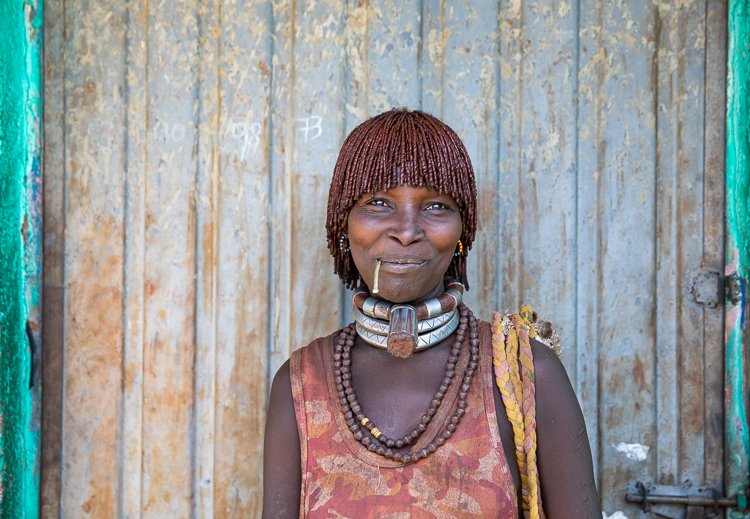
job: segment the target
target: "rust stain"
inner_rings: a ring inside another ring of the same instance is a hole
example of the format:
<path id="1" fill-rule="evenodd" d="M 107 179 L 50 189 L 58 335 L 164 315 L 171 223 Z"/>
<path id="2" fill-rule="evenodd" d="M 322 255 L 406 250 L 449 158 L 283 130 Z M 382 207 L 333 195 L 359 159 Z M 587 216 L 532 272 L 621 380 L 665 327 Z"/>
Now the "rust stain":
<path id="1" fill-rule="evenodd" d="M 95 106 L 98 98 L 98 86 L 96 82 L 91 79 L 87 79 L 84 83 L 83 90 L 82 102 L 82 106 L 87 107 L 91 107 Z"/>
<path id="2" fill-rule="evenodd" d="M 270 75 L 270 69 L 266 63 L 265 60 L 261 59 L 258 64 L 260 70 L 262 71 L 263 75 L 268 76 Z"/>
<path id="3" fill-rule="evenodd" d="M 64 447 L 66 469 L 75 482 L 63 487 L 63 503 L 77 504 L 81 511 L 93 517 L 111 517 L 115 515 L 116 501 L 114 495 L 117 459 L 112 454 L 116 440 L 117 402 L 121 385 L 119 361 L 122 355 L 122 286 L 122 258 L 119 254 L 108 254 L 108 250 L 121 250 L 122 232 L 120 221 L 110 214 L 97 219 L 89 218 L 94 223 L 70 236 L 71 246 L 76 249 L 76 261 L 70 272 L 72 280 L 66 300 L 75 303 L 68 305 L 69 314 L 66 329 L 64 380 L 65 413 L 63 419 L 64 430 L 69 432 Z M 71 201 L 73 207 L 83 207 L 76 201 Z"/>
<path id="4" fill-rule="evenodd" d="M 100 463 L 96 463 L 96 469 L 91 475 L 91 481 L 87 498 L 81 505 L 81 511 L 91 517 L 116 517 L 116 500 L 114 494 L 114 487 L 111 483 L 112 472 L 114 468 L 114 459 L 100 457 Z M 114 429 L 115 416 L 111 416 L 97 426 L 94 437 L 98 438 L 107 437 L 112 437 L 111 433 Z M 114 443 L 97 443 L 97 447 L 105 447 L 108 452 L 114 450 Z"/>
<path id="5" fill-rule="evenodd" d="M 29 227 L 28 214 L 24 214 L 24 217 L 22 222 L 21 231 L 22 237 L 25 242 L 27 241 L 28 237 L 28 231 Z"/>
<path id="6" fill-rule="evenodd" d="M 153 296 L 156 291 L 157 287 L 156 283 L 151 279 L 150 278 L 145 280 L 144 290 L 144 294 L 146 298 L 151 298 L 149 297 Z"/>
<path id="7" fill-rule="evenodd" d="M 633 379 L 641 390 L 645 390 L 647 389 L 645 373 L 646 373 L 646 367 L 640 357 L 636 357 L 632 370 Z"/>
<path id="8" fill-rule="evenodd" d="M 159 516 L 187 516 L 187 507 L 190 500 L 190 451 L 188 430 L 193 407 L 192 374 L 194 369 L 192 347 L 193 341 L 190 320 L 186 318 L 185 325 L 176 330 L 166 331 L 162 325 L 154 324 L 163 334 L 156 331 L 146 352 L 143 389 L 144 393 L 143 424 L 143 470 L 151 483 L 144 488 L 144 513 L 149 512 Z"/>
<path id="9" fill-rule="evenodd" d="M 203 279 L 207 282 L 211 282 L 217 270 L 217 263 L 218 259 L 214 249 L 214 239 L 215 227 L 213 223 L 213 218 L 208 222 L 203 224 L 202 229 L 202 237 L 201 244 L 203 259 L 201 266 Z M 210 284 L 208 289 L 204 290 L 202 294 L 205 303 L 208 307 L 212 307 L 213 290 L 210 290 Z"/>
<path id="10" fill-rule="evenodd" d="M 148 211 L 146 211 L 144 219 L 144 225 L 147 229 L 153 226 L 155 222 L 155 218 L 152 212 Z"/>

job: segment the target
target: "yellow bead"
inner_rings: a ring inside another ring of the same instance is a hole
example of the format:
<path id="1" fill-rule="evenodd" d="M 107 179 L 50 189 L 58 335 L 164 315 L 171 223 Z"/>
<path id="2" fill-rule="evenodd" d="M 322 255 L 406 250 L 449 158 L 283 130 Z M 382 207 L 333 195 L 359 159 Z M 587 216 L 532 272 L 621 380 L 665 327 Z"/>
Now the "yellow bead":
<path id="1" fill-rule="evenodd" d="M 371 431 L 372 435 L 376 438 L 379 439 L 382 433 L 381 432 L 377 427 L 374 427 Z"/>
<path id="2" fill-rule="evenodd" d="M 366 426 L 369 421 L 370 420 L 366 417 L 365 417 L 361 420 L 361 424 L 364 426 Z"/>

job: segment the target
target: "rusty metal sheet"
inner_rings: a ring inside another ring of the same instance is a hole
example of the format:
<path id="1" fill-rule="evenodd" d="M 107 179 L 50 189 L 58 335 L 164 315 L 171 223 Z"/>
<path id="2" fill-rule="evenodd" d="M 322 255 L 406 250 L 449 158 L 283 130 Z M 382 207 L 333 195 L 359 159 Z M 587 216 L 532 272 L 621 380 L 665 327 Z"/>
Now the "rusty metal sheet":
<path id="1" fill-rule="evenodd" d="M 575 319 L 576 263 L 576 117 L 577 15 L 576 6 L 569 2 L 533 4 L 521 2 L 509 2 L 500 10 L 500 112 L 498 204 L 500 208 L 500 239 L 502 292 L 499 296 L 499 307 L 515 311 L 521 304 L 531 304 L 542 317 L 554 322 L 566 347 L 563 356 L 574 384 L 584 385 L 594 380 L 589 376 L 579 381 L 576 369 Z"/>
<path id="2" fill-rule="evenodd" d="M 369 2 L 346 2 L 346 43 L 345 54 L 347 61 L 345 98 L 347 115 L 347 132 L 368 117 L 397 106 L 419 107 L 421 98 L 419 61 L 421 21 L 420 2 L 400 2 L 393 0 L 377 0 Z"/>
<path id="3" fill-rule="evenodd" d="M 168 10 L 149 7 L 143 15 L 147 17 L 148 28 L 145 37 L 147 69 L 144 79 L 147 110 L 145 114 L 146 136 L 142 200 L 131 200 L 144 205 L 142 237 L 143 271 L 133 273 L 143 275 L 143 313 L 141 428 L 123 433 L 139 435 L 141 444 L 141 513 L 154 517 L 190 516 L 192 507 L 194 456 L 195 446 L 189 433 L 194 424 L 196 393 L 195 371 L 203 359 L 197 358 L 196 329 L 197 293 L 195 279 L 206 260 L 198 251 L 212 237 L 197 233 L 199 204 L 200 183 L 203 179 L 198 160 L 199 132 L 196 113 L 200 113 L 202 79 L 199 75 L 204 49 L 204 37 L 210 30 L 193 2 L 174 2 Z M 214 167 L 211 174 L 219 174 Z"/>
<path id="4" fill-rule="evenodd" d="M 219 68 L 207 67 L 203 106 L 205 127 L 202 139 L 205 144 L 199 155 L 207 158 L 201 166 L 204 176 L 214 175 L 209 185 L 204 188 L 206 203 L 199 203 L 199 220 L 211 221 L 216 243 L 200 238 L 202 263 L 199 306 L 206 315 L 200 319 L 209 324 L 198 342 L 198 359 L 206 359 L 204 375 L 214 389 L 197 395 L 198 410 L 205 409 L 206 415 L 197 414 L 195 427 L 208 433 L 195 435 L 204 455 L 196 468 L 196 487 L 202 489 L 195 515 L 222 517 L 259 517 L 261 508 L 261 489 L 262 443 L 268 372 L 267 353 L 270 342 L 268 323 L 269 310 L 268 281 L 271 259 L 268 254 L 270 205 L 268 190 L 270 184 L 268 135 L 272 78 L 271 71 L 271 7 L 265 1 L 247 4 L 215 4 L 206 27 L 214 27 L 219 39 L 208 39 L 207 46 L 215 50 L 201 62 L 208 64 L 218 62 Z M 221 150 L 217 163 L 210 147 L 217 145 Z M 202 222 L 198 227 L 201 232 L 207 228 Z"/>
<path id="5" fill-rule="evenodd" d="M 167 11 L 147 1 L 94 7 L 74 0 L 50 7 L 46 64 L 47 190 L 45 289 L 50 296 L 46 304 L 45 443 L 42 508 L 44 516 L 185 516 L 250 517 L 258 515 L 261 496 L 261 448 L 266 394 L 272 376 L 292 350 L 350 320 L 348 295 L 334 276 L 324 241 L 326 194 L 337 151 L 346 133 L 368 116 L 397 105 L 422 108 L 445 119 L 463 138 L 474 162 L 479 188 L 480 233 L 470 256 L 470 304 L 481 317 L 528 302 L 559 326 L 566 348 L 563 359 L 581 399 L 594 452 L 605 512 L 639 513 L 622 499 L 626 483 L 641 478 L 720 480 L 721 393 L 720 317 L 686 298 L 685 290 L 695 269 L 721 263 L 722 179 L 721 119 L 712 116 L 722 106 L 720 74 L 707 78 L 703 68 L 722 70 L 721 26 L 727 15 L 715 3 L 696 0 L 654 6 L 646 2 L 420 2 L 403 5 L 393 2 L 179 2 Z M 96 35 L 109 33 L 107 45 Z"/>
<path id="6" fill-rule="evenodd" d="M 272 67 L 271 118 L 269 122 L 271 162 L 271 216 L 270 255 L 273 270 L 269 279 L 271 303 L 270 374 L 274 373 L 293 349 L 303 346 L 317 335 L 327 334 L 341 323 L 342 289 L 334 277 L 324 238 L 326 198 L 331 173 L 342 137 L 343 116 L 340 112 L 345 92 L 343 71 L 339 65 L 343 60 L 344 23 L 342 2 L 333 1 L 307 6 L 288 4 L 274 4 L 274 34 L 280 37 L 273 46 Z M 319 301 L 330 301 L 330 305 L 321 305 Z M 311 279 L 309 272 L 319 273 Z"/>
<path id="7" fill-rule="evenodd" d="M 581 393 L 588 423 L 598 423 L 598 431 L 593 440 L 604 511 L 611 514 L 618 510 L 633 512 L 622 504 L 621 490 L 633 477 L 648 478 L 654 471 L 654 457 L 646 454 L 655 442 L 655 324 L 653 314 L 656 305 L 655 282 L 655 237 L 656 127 L 655 99 L 657 89 L 653 59 L 657 50 L 655 34 L 657 23 L 654 9 L 645 3 L 615 4 L 610 2 L 594 1 L 580 3 L 578 90 L 577 256 L 578 272 L 576 311 L 580 377 L 597 383 L 585 384 Z"/>
<path id="8" fill-rule="evenodd" d="M 724 256 L 724 226 L 725 120 L 727 53 L 727 6 L 724 0 L 707 3 L 706 20 L 706 48 L 704 145 L 703 230 L 703 265 L 722 265 Z M 721 311 L 706 308 L 703 315 L 704 329 L 704 417 L 705 421 L 704 481 L 710 481 L 724 472 L 724 464 L 723 392 L 724 317 Z"/>
<path id="9" fill-rule="evenodd" d="M 290 228 L 273 230 L 276 238 L 281 233 L 292 236 L 289 260 L 291 290 L 285 294 L 274 311 L 288 315 L 291 342 L 284 346 L 291 350 L 305 345 L 314 337 L 329 334 L 341 324 L 342 288 L 333 273 L 332 264 L 324 239 L 327 195 L 331 175 L 343 134 L 343 120 L 340 112 L 345 92 L 344 75 L 340 64 L 344 58 L 344 49 L 341 44 L 344 39 L 345 26 L 343 18 L 332 13 L 344 13 L 345 3 L 339 0 L 330 0 L 308 5 L 295 4 L 293 73 L 289 85 L 291 98 L 286 115 L 293 130 L 290 140 L 282 143 L 291 150 L 291 166 L 292 176 L 289 197 L 291 217 Z"/>
<path id="10" fill-rule="evenodd" d="M 121 44 L 102 47 L 96 35 L 106 32 L 112 42 L 124 42 L 126 9 L 120 5 L 78 5 L 67 5 L 62 45 L 64 56 L 75 57 L 75 70 L 66 69 L 64 76 L 64 162 L 54 166 L 64 177 L 64 260 L 63 307 L 57 310 L 64 316 L 64 354 L 62 378 L 62 482 L 60 505 L 62 514 L 84 516 L 114 516 L 117 510 L 115 497 L 119 487 L 117 448 L 119 439 L 118 409 L 120 400 L 123 321 L 123 243 L 125 231 L 123 224 L 124 153 L 121 129 L 126 127 L 121 86 L 125 78 L 124 49 Z"/>
<path id="11" fill-rule="evenodd" d="M 656 406 L 656 440 L 653 453 L 657 463 L 655 476 L 661 484 L 678 484 L 687 479 L 702 483 L 704 454 L 704 406 L 703 307 L 689 296 L 689 289 L 702 263 L 703 249 L 703 144 L 705 41 L 706 22 L 704 2 L 684 2 L 680 7 L 660 5 L 658 12 L 656 79 L 657 84 L 656 225 Z"/>

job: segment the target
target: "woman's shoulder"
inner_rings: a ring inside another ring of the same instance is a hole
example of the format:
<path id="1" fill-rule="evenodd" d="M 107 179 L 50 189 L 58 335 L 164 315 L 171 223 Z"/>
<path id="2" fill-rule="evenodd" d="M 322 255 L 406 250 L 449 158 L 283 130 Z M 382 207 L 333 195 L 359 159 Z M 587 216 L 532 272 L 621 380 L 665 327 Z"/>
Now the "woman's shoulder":
<path id="1" fill-rule="evenodd" d="M 548 346 L 539 341 L 531 339 L 530 343 L 533 357 L 534 371 L 534 379 L 537 407 L 541 406 L 550 410 L 559 409 L 566 409 L 573 405 L 578 406 L 577 401 L 566 369 L 557 353 Z M 543 428 L 547 417 L 553 417 L 555 413 L 538 413 L 539 425 Z"/>

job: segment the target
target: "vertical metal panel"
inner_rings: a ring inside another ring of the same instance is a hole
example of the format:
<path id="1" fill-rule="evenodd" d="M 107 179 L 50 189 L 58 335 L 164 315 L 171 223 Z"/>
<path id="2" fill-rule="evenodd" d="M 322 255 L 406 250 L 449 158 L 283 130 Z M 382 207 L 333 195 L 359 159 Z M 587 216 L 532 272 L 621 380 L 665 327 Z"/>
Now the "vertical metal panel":
<path id="1" fill-rule="evenodd" d="M 191 440 L 191 435 L 175 433 L 192 430 L 195 399 L 194 370 L 199 364 L 196 358 L 197 345 L 195 338 L 196 285 L 192 281 L 212 255 L 212 232 L 203 228 L 200 235 L 196 231 L 198 203 L 195 192 L 204 193 L 196 184 L 204 180 L 210 183 L 219 172 L 215 166 L 206 174 L 198 168 L 198 119 L 200 95 L 204 94 L 198 73 L 201 61 L 203 31 L 210 31 L 193 2 L 173 2 L 168 10 L 149 8 L 146 38 L 148 69 L 145 73 L 147 142 L 145 164 L 143 253 L 144 269 L 144 329 L 142 362 L 143 378 L 141 431 L 132 431 L 141 435 L 142 463 L 141 507 L 143 513 L 157 517 L 190 516 L 192 496 L 192 474 L 197 446 Z M 209 198 L 208 203 L 213 207 L 217 202 Z"/>
<path id="2" fill-rule="evenodd" d="M 40 480 L 40 516 L 45 517 L 59 517 L 60 513 L 62 438 L 62 386 L 64 355 L 64 316 L 62 311 L 64 299 L 64 225 L 65 221 L 64 200 L 64 111 L 65 104 L 64 75 L 66 67 L 63 50 L 64 5 L 53 1 L 47 5 L 44 20 L 44 44 L 45 48 L 43 72 L 44 98 L 44 140 L 43 161 L 45 165 L 44 179 L 43 256 L 43 287 L 42 384 L 44 388 L 42 403 L 42 456 Z"/>
<path id="3" fill-rule="evenodd" d="M 287 353 L 309 342 L 310 331 L 315 336 L 328 334 L 339 325 L 341 288 L 336 282 L 323 282 L 309 273 L 327 273 L 326 280 L 331 281 L 332 269 L 324 238 L 327 194 L 332 166 L 335 161 L 340 143 L 342 119 L 339 111 L 342 106 L 343 86 L 341 64 L 343 60 L 343 49 L 340 43 L 343 39 L 344 23 L 340 16 L 345 4 L 339 0 L 331 0 L 314 4 L 293 3 L 294 57 L 290 65 L 295 72 L 288 85 L 291 97 L 285 116 L 290 118 L 291 136 L 284 144 L 291 148 L 291 178 L 289 198 L 290 227 L 274 230 L 277 237 L 283 233 L 290 241 L 290 292 L 283 294 L 276 311 L 289 315 L 289 332 L 291 342 L 283 345 Z"/>
<path id="4" fill-rule="evenodd" d="M 30 364 L 28 379 L 22 377 L 21 382 L 28 380 L 25 398 L 29 412 L 28 421 L 24 428 L 24 443 L 25 451 L 24 468 L 25 516 L 31 519 L 39 516 L 41 453 L 41 401 L 42 379 L 40 370 L 41 360 L 43 257 L 43 173 L 42 169 L 43 123 L 42 64 L 43 46 L 43 0 L 24 2 L 22 8 L 25 40 L 23 53 L 26 79 L 24 83 L 25 95 L 24 111 L 25 127 L 25 158 L 24 199 L 20 231 L 23 241 L 24 253 L 23 260 L 26 315 L 26 341 L 28 345 L 28 360 Z"/>
<path id="5" fill-rule="evenodd" d="M 507 1 L 500 13 L 500 117 L 501 121 L 499 166 L 500 244 L 503 274 L 499 304 L 502 309 L 516 309 L 522 304 L 532 304 L 540 314 L 552 316 L 566 346 L 564 357 L 572 368 L 577 355 L 574 341 L 576 273 L 575 241 L 576 225 L 576 120 L 577 56 L 576 37 L 578 6 L 569 2 L 538 4 Z M 574 384 L 577 377 L 571 372 Z"/>
<path id="6" fill-rule="evenodd" d="M 704 436 L 703 314 L 702 307 L 686 296 L 692 278 L 701 264 L 703 249 L 703 206 L 702 202 L 704 93 L 703 82 L 705 63 L 705 5 L 701 2 L 691 2 L 678 7 L 660 4 L 658 16 L 656 76 L 657 86 L 657 104 L 656 255 L 656 425 L 657 431 L 654 455 L 657 461 L 656 476 L 664 484 L 677 484 L 686 479 L 698 481 L 703 480 Z"/>
<path id="7" fill-rule="evenodd" d="M 268 139 L 270 184 L 268 189 L 271 215 L 269 223 L 270 233 L 268 243 L 269 266 L 268 277 L 269 288 L 267 294 L 270 307 L 268 362 L 269 373 L 274 373 L 288 357 L 288 353 L 293 343 L 291 332 L 291 311 L 287 305 L 291 288 L 290 265 L 292 252 L 291 247 L 293 237 L 289 231 L 291 227 L 291 187 L 293 179 L 292 161 L 294 132 L 293 117 L 288 111 L 293 104 L 291 85 L 295 77 L 294 60 L 294 2 L 278 2 L 272 4 L 271 24 L 272 44 L 271 68 L 270 117 L 268 123 Z M 270 389 L 270 376 L 267 385 Z"/>
<path id="8" fill-rule="evenodd" d="M 703 226 L 703 265 L 721 270 L 724 256 L 724 215 L 725 127 L 724 120 L 726 96 L 727 6 L 725 0 L 707 3 L 706 22 L 706 47 L 704 149 Z M 718 309 L 705 308 L 703 312 L 704 328 L 704 416 L 705 424 L 704 481 L 710 481 L 723 472 L 724 458 L 723 395 L 724 316 L 720 305 Z"/>
<path id="9" fill-rule="evenodd" d="M 654 159 L 656 136 L 654 57 L 656 52 L 655 33 L 657 22 L 655 9 L 645 2 L 632 5 L 597 1 L 581 3 L 580 20 L 578 182 L 578 346 L 590 350 L 585 357 L 586 380 L 597 380 L 597 387 L 589 388 L 581 395 L 588 408 L 598 407 L 598 437 L 596 441 L 600 486 L 606 511 L 610 512 L 619 500 L 616 493 L 635 477 L 646 479 L 653 477 L 654 459 L 632 460 L 617 449 L 623 444 L 638 444 L 653 448 L 656 432 L 654 428 L 655 366 L 654 278 L 655 258 L 654 186 L 656 174 Z"/>
<path id="10" fill-rule="evenodd" d="M 68 62 L 64 74 L 64 163 L 55 165 L 56 172 L 64 177 L 64 262 L 63 307 L 58 309 L 64 316 L 64 370 L 62 374 L 62 465 L 61 512 L 67 515 L 112 516 L 116 513 L 116 493 L 119 487 L 116 451 L 118 431 L 117 411 L 120 399 L 123 322 L 123 213 L 124 159 L 121 134 L 126 122 L 121 88 L 126 75 L 124 48 L 126 10 L 120 5 L 78 5 L 69 5 L 64 15 L 66 25 L 62 43 L 64 57 L 77 63 L 72 71 Z M 102 48 L 97 35 L 108 33 L 111 45 Z"/>
<path id="11" fill-rule="evenodd" d="M 419 60 L 421 27 L 420 2 L 401 3 L 394 0 L 376 0 L 371 2 L 348 2 L 347 47 L 345 51 L 349 59 L 350 75 L 346 104 L 349 113 L 347 131 L 351 129 L 366 118 L 395 106 L 418 106 L 421 98 Z"/>
<path id="12" fill-rule="evenodd" d="M 133 2 L 126 15 L 125 64 L 127 71 L 124 100 L 127 112 L 127 125 L 124 132 L 125 144 L 125 181 L 123 197 L 124 243 L 123 302 L 122 391 L 118 413 L 120 438 L 117 453 L 119 486 L 114 497 L 118 517 L 139 517 L 141 510 L 142 500 L 143 440 L 144 364 L 144 344 L 146 316 L 145 300 L 147 295 L 145 246 L 146 218 L 147 155 L 151 126 L 148 121 L 149 105 L 147 84 L 149 63 L 146 41 L 149 27 L 146 2 Z M 80 474 L 68 476 L 79 484 L 86 482 Z"/>
<path id="13" fill-rule="evenodd" d="M 456 2 L 429 0 L 402 5 L 395 2 L 185 2 L 164 9 L 146 1 L 97 6 L 75 1 L 53 7 L 47 38 L 54 46 L 47 55 L 48 161 L 45 287 L 49 287 L 45 435 L 51 450 L 44 455 L 44 515 L 254 517 L 260 512 L 262 439 L 266 393 L 271 377 L 293 349 L 349 320 L 349 296 L 334 276 L 324 240 L 326 193 L 338 149 L 346 133 L 365 118 L 393 106 L 421 107 L 445 119 L 463 137 L 478 173 L 480 233 L 469 258 L 471 285 L 467 300 L 481 317 L 528 302 L 559 326 L 566 348 L 563 358 L 580 397 L 592 441 L 605 512 L 640 513 L 621 498 L 632 479 L 721 483 L 720 409 L 720 309 L 702 309 L 688 297 L 691 278 L 700 267 L 721 264 L 721 170 L 720 122 L 711 115 L 722 106 L 720 76 L 703 70 L 722 70 L 721 30 L 726 16 L 718 3 L 698 0 L 679 2 Z M 644 459 L 627 455 L 628 443 L 651 448 Z"/>
<path id="14" fill-rule="evenodd" d="M 211 85 L 220 101 L 220 113 L 204 120 L 215 120 L 218 127 L 211 139 L 202 140 L 204 147 L 215 146 L 221 149 L 220 172 L 216 179 L 220 201 L 214 224 L 218 238 L 218 264 L 207 264 L 202 271 L 208 276 L 213 268 L 217 274 L 216 289 L 217 297 L 211 309 L 215 341 L 208 336 L 198 342 L 208 349 L 215 344 L 215 371 L 207 375 L 215 378 L 215 399 L 210 399 L 198 392 L 197 402 L 215 415 L 215 421 L 209 417 L 196 416 L 196 425 L 201 424 L 214 432 L 214 443 L 206 441 L 205 450 L 213 454 L 213 465 L 197 466 L 201 485 L 213 488 L 197 511 L 199 516 L 238 517 L 258 516 L 261 504 L 261 479 L 257 467 L 262 464 L 262 441 L 266 395 L 267 362 L 263 353 L 269 340 L 268 331 L 269 302 L 267 296 L 269 262 L 269 171 L 268 136 L 271 84 L 271 7 L 266 1 L 248 4 L 221 4 L 213 7 L 214 23 L 205 25 L 218 35 L 219 66 Z M 213 113 L 212 97 L 205 95 L 202 102 L 207 112 Z M 210 163 L 201 167 L 207 172 L 217 171 Z M 201 59 L 207 69 L 214 62 Z M 208 212 L 212 204 L 198 204 Z M 236 323 L 225 327 L 226 322 Z"/>

